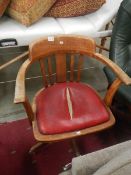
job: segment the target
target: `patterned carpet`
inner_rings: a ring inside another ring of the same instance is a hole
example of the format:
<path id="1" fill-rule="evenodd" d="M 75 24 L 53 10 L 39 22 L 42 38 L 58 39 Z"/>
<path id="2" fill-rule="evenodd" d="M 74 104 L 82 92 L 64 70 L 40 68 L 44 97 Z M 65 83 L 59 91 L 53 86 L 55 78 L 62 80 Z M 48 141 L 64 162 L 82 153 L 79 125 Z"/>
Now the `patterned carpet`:
<path id="1" fill-rule="evenodd" d="M 73 156 L 72 150 L 68 141 L 54 143 L 45 148 L 43 147 L 39 148 L 37 152 L 32 156 L 28 154 L 29 148 L 36 142 L 33 138 L 32 131 L 27 120 L 26 119 L 0 125 L 0 174 L 7 175 L 58 175 L 62 171 L 62 167 L 66 164 L 70 162 Z M 82 154 L 88 153 L 93 151 L 98 150 L 117 143 L 127 140 L 131 139 L 131 135 L 130 124 L 126 122 L 120 121 L 119 120 L 113 128 L 107 131 L 102 132 L 98 134 L 94 134 L 80 138 L 77 141 Z"/>

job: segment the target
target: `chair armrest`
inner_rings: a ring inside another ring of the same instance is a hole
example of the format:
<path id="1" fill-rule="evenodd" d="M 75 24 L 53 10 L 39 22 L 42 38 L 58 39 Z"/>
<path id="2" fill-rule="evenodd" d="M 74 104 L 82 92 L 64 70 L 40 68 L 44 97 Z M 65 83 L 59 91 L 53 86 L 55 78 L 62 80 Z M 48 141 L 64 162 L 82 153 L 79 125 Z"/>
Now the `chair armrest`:
<path id="1" fill-rule="evenodd" d="M 122 81 L 121 80 L 117 78 L 117 79 L 113 81 L 113 82 L 106 93 L 104 100 L 107 106 L 111 106 L 113 99 L 114 96 L 118 89 L 122 83 Z"/>
<path id="2" fill-rule="evenodd" d="M 94 53 L 94 55 L 93 56 L 98 60 L 102 62 L 112 69 L 113 72 L 115 73 L 119 80 L 121 80 L 121 82 L 122 82 L 126 85 L 131 85 L 131 79 L 119 66 L 109 59 L 102 55 L 98 53 Z"/>
<path id="3" fill-rule="evenodd" d="M 112 102 L 113 98 L 119 87 L 123 82 L 126 85 L 131 85 L 131 79 L 119 66 L 109 59 L 100 54 L 96 53 L 94 55 L 95 58 L 104 63 L 109 67 L 111 68 L 114 73 L 115 73 L 117 77 L 113 82 L 109 88 L 105 96 L 104 100 L 107 106 L 110 106 Z"/>
<path id="4" fill-rule="evenodd" d="M 28 59 L 22 64 L 22 65 L 18 73 L 16 80 L 15 92 L 14 103 L 22 103 L 26 101 L 25 85 L 25 75 L 26 71 L 29 66 L 31 61 Z"/>

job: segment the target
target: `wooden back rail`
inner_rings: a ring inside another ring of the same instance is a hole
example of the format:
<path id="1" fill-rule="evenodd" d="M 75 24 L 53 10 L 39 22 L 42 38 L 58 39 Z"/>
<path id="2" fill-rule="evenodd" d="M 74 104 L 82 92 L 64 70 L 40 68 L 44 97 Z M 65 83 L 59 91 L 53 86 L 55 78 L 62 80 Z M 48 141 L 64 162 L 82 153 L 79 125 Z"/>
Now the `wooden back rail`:
<path id="1" fill-rule="evenodd" d="M 55 83 L 66 82 L 67 80 L 67 55 L 63 53 L 64 54 L 60 53 L 61 54 L 56 54 L 55 56 L 56 68 L 56 72 L 53 72 L 52 68 L 53 64 L 52 62 L 52 58 L 50 55 L 47 59 L 47 63 L 46 65 L 43 59 L 39 59 L 41 71 L 43 78 L 43 82 L 45 87 L 49 87 L 47 86 L 52 85 Z M 70 81 L 74 81 L 79 82 L 81 78 L 81 74 L 82 68 L 84 62 L 83 57 L 83 55 L 78 55 L 78 61 L 76 71 L 77 69 L 77 75 L 76 80 L 75 79 L 74 73 L 75 73 L 74 69 L 75 59 L 76 54 L 71 54 L 70 63 L 70 71 L 69 69 L 70 75 Z M 52 78 L 54 77 L 55 74 L 56 76 L 56 78 Z M 46 71 L 47 68 L 47 73 Z M 56 82 L 55 81 L 56 79 Z"/>
<path id="2" fill-rule="evenodd" d="M 55 40 L 51 42 L 46 39 L 40 40 L 30 45 L 29 50 L 30 48 L 29 58 L 24 62 L 19 71 L 16 82 L 15 100 L 13 101 L 16 103 L 24 103 L 24 106 L 29 106 L 28 100 L 26 96 L 25 89 L 25 75 L 28 68 L 33 62 L 38 61 L 40 62 L 41 71 L 43 76 L 43 79 L 45 87 L 47 87 L 54 84 L 53 77 L 54 71 L 53 73 L 52 64 L 52 55 L 55 55 L 56 65 L 56 82 L 65 82 L 67 78 L 66 61 L 66 54 L 69 53 L 71 54 L 70 61 L 70 81 L 77 81 L 79 82 L 81 77 L 81 71 L 83 63 L 83 55 L 86 55 L 96 59 L 110 67 L 117 76 L 118 77 L 113 83 L 110 88 L 109 88 L 105 97 L 105 102 L 107 106 L 110 106 L 115 93 L 121 84 L 122 83 L 129 85 L 131 84 L 131 80 L 125 72 L 114 63 L 110 60 L 102 55 L 95 52 L 95 44 L 94 40 L 84 37 L 68 36 L 60 36 L 53 39 Z M 77 68 L 78 68 L 77 75 L 77 79 L 75 80 L 74 74 L 75 56 L 77 54 L 79 54 L 79 58 Z M 48 81 L 44 62 L 45 58 L 47 58 L 48 66 L 48 75 L 49 79 Z M 28 111 L 28 113 L 31 113 L 30 120 L 32 120 L 32 114 L 33 112 Z"/>

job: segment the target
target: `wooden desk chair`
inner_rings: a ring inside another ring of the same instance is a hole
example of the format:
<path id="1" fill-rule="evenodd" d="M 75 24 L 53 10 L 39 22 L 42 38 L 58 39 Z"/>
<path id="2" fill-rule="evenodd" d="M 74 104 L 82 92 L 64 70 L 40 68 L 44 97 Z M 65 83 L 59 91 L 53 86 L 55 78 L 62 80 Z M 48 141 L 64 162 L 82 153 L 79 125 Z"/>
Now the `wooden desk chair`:
<path id="1" fill-rule="evenodd" d="M 22 103 L 24 106 L 30 122 L 32 126 L 35 139 L 38 141 L 37 145 L 33 146 L 30 151 L 32 152 L 36 148 L 42 143 L 46 143 L 64 140 L 69 139 L 73 140 L 73 144 L 77 155 L 79 154 L 76 147 L 75 143 L 74 138 L 84 135 L 100 131 L 109 128 L 116 122 L 109 108 L 111 104 L 114 95 L 118 88 L 122 82 L 126 84 L 131 84 L 130 78 L 114 63 L 110 60 L 99 54 L 95 52 L 95 48 L 96 48 L 94 40 L 86 37 L 76 36 L 64 36 L 48 37 L 37 41 L 33 43 L 29 46 L 29 58 L 24 62 L 19 71 L 17 76 L 14 103 Z M 85 55 L 94 58 L 104 63 L 111 68 L 118 77 L 108 90 L 105 97 L 104 101 L 102 100 L 93 88 L 86 84 L 80 83 L 81 77 L 81 71 L 83 63 L 83 56 Z M 43 78 L 44 88 L 37 92 L 33 101 L 32 108 L 28 99 L 26 95 L 25 84 L 25 76 L 28 68 L 36 61 L 39 61 L 42 74 Z M 67 72 L 66 59 L 70 59 L 70 77 L 67 81 Z M 77 72 L 75 77 L 74 73 L 74 66 L 76 63 L 76 54 L 79 58 L 77 64 Z M 55 71 L 55 75 L 52 69 L 52 60 L 55 59 L 55 64 L 56 66 Z M 48 63 L 48 68 L 44 65 L 46 60 Z"/>

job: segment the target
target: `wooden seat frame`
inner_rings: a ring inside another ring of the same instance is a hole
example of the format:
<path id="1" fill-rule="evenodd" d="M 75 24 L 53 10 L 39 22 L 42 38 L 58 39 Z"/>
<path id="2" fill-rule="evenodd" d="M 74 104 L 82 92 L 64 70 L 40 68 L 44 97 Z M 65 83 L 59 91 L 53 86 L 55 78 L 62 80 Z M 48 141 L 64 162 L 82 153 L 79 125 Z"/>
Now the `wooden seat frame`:
<path id="1" fill-rule="evenodd" d="M 125 72 L 113 62 L 99 53 L 96 53 L 96 45 L 94 40 L 90 38 L 86 37 L 70 35 L 62 35 L 60 36 L 43 38 L 33 43 L 29 46 L 29 58 L 24 62 L 19 71 L 17 77 L 16 81 L 15 96 L 14 103 L 22 103 L 25 109 L 29 120 L 31 125 L 32 125 L 33 129 L 34 136 L 37 141 L 44 142 L 51 142 L 58 141 L 66 139 L 72 139 L 76 137 L 100 131 L 108 128 L 112 126 L 115 122 L 113 115 L 110 110 L 110 106 L 112 102 L 114 96 L 117 90 L 122 83 L 129 85 L 131 84 L 131 80 Z M 55 83 L 66 82 L 66 60 L 65 53 L 71 53 L 70 70 L 70 81 L 74 81 L 74 66 L 75 54 L 79 54 L 78 66 L 77 77 L 77 82 L 79 82 L 81 77 L 81 70 L 83 62 L 83 55 L 86 55 L 92 58 L 94 58 L 110 67 L 117 77 L 108 90 L 105 96 L 104 100 L 110 115 L 110 119 L 106 122 L 93 127 L 87 128 L 77 131 L 69 132 L 60 134 L 48 135 L 49 134 L 44 135 L 39 132 L 35 115 L 35 103 L 34 101 L 32 107 L 26 95 L 25 86 L 25 77 L 27 69 L 36 61 L 40 62 L 41 71 L 43 76 L 44 84 L 45 88 L 47 88 Z M 53 82 L 52 76 L 51 55 L 56 54 L 56 82 Z M 47 74 L 46 76 L 44 61 L 43 63 L 44 58 L 48 58 L 48 70 L 49 82 L 47 79 Z"/>

